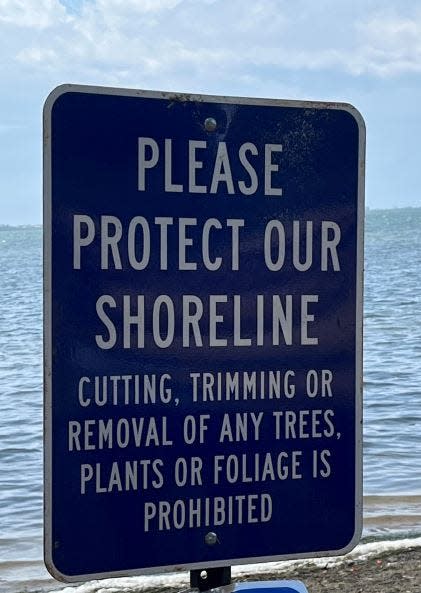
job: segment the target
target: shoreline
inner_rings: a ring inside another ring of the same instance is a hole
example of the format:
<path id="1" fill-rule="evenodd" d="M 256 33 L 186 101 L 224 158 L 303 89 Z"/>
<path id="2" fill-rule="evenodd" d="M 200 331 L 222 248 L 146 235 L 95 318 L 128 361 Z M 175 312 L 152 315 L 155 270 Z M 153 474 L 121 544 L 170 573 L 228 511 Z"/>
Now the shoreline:
<path id="1" fill-rule="evenodd" d="M 329 561 L 324 565 L 303 567 L 280 572 L 265 573 L 263 580 L 289 579 L 302 581 L 308 589 L 308 593 L 421 593 L 421 547 L 414 547 L 400 550 L 386 551 L 367 558 L 345 560 L 342 564 L 329 567 Z M 258 580 L 252 576 L 234 580 L 245 581 Z"/>
<path id="2" fill-rule="evenodd" d="M 421 537 L 391 541 L 375 541 L 359 545 L 352 551 L 344 556 L 292 560 L 288 561 L 234 566 L 232 570 L 232 583 L 258 581 L 281 580 L 299 580 L 307 587 L 308 593 L 421 593 Z M 9 590 L 18 593 L 37 593 L 41 592 L 66 593 L 197 593 L 198 589 L 189 589 L 189 572 L 182 572 L 147 576 L 114 578 L 76 583 L 45 582 L 43 586 L 35 581 L 18 582 Z"/>

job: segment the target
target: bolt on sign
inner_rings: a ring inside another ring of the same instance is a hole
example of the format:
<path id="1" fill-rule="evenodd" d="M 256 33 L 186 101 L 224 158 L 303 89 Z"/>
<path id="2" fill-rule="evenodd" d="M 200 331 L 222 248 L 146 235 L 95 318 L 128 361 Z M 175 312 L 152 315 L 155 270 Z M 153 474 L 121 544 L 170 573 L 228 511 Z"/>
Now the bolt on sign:
<path id="1" fill-rule="evenodd" d="M 351 105 L 343 104 L 206 96 L 66 85 L 53 90 L 44 108 L 45 260 L 45 530 L 46 564 L 55 577 L 71 581 L 89 578 L 344 553 L 358 542 L 361 526 L 362 241 L 365 134 L 363 119 Z"/>

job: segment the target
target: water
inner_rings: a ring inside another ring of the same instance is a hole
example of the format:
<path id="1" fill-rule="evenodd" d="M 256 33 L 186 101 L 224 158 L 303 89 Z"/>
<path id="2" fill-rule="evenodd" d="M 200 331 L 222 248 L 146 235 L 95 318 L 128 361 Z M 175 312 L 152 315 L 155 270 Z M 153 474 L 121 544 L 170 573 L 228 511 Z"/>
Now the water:
<path id="1" fill-rule="evenodd" d="M 42 244 L 42 232 L 40 228 L 27 228 L 23 229 L 0 230 L 0 284 L 1 288 L 0 331 L 0 583 L 0 590 L 18 575 L 23 581 L 35 579 L 44 573 L 41 569 L 42 547 L 41 529 L 42 521 Z"/>
<path id="2" fill-rule="evenodd" d="M 421 280 L 421 208 L 369 212 L 366 221 L 365 335 L 365 379 L 364 383 L 365 405 L 365 492 L 372 494 L 385 490 L 389 493 L 421 493 L 421 405 L 421 389 L 419 378 L 421 367 L 421 327 L 419 322 L 421 310 L 420 284 Z"/>
<path id="3" fill-rule="evenodd" d="M 421 370 L 421 296 L 421 208 L 369 212 L 366 217 L 365 268 L 364 474 L 364 552 L 375 541 L 375 549 L 380 545 L 404 546 L 421 536 L 421 388 L 418 377 Z M 31 592 L 46 588 L 62 588 L 48 576 L 42 562 L 42 230 L 36 227 L 18 228 L 0 228 L 0 547 L 0 591 L 11 593 L 24 590 Z M 123 591 L 141 587 L 148 579 L 138 579 L 102 582 L 100 587 Z M 83 586 L 80 591 L 94 591 L 99 587 L 92 583 Z M 187 584 L 185 577 L 175 577 L 178 585 Z M 162 582 L 155 576 L 156 585 Z"/>

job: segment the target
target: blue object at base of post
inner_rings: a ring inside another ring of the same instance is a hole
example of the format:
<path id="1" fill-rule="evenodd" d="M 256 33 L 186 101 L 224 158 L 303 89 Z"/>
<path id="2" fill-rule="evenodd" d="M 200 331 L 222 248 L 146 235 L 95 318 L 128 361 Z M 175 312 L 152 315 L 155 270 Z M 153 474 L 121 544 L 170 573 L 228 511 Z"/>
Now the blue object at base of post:
<path id="1" fill-rule="evenodd" d="M 247 591 L 247 593 L 268 593 L 270 589 L 270 593 L 309 593 L 306 587 L 301 581 L 293 580 L 277 580 L 275 581 L 255 581 L 240 583 L 236 583 L 220 589 L 221 593 L 236 593 L 240 591 Z"/>

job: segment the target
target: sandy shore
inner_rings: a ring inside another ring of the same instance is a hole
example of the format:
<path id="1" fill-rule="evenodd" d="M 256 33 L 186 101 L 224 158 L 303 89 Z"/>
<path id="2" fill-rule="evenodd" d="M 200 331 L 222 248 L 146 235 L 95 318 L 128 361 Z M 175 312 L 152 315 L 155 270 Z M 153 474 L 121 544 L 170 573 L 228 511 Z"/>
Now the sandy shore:
<path id="1" fill-rule="evenodd" d="M 264 580 L 285 579 L 294 579 L 302 581 L 310 593 L 421 593 L 421 547 L 381 553 L 368 559 L 354 560 L 347 561 L 343 564 L 329 568 L 328 564 L 324 567 L 318 567 L 312 566 L 284 572 L 280 574 L 264 574 Z M 259 580 L 251 575 L 240 580 Z"/>
<path id="2" fill-rule="evenodd" d="M 282 563 L 233 567 L 233 582 L 273 580 L 298 580 L 304 583 L 309 593 L 421 593 L 421 547 L 418 539 L 414 547 L 407 546 L 383 551 L 380 544 L 378 549 L 375 544 L 370 544 L 370 550 L 364 550 L 362 555 L 320 559 L 314 562 Z M 188 589 L 188 572 L 169 575 L 162 574 L 150 577 L 130 577 L 67 585 L 52 581 L 50 586 L 28 587 L 13 587 L 13 593 L 24 593 L 30 591 L 62 591 L 80 593 L 196 593 L 197 589 Z"/>

